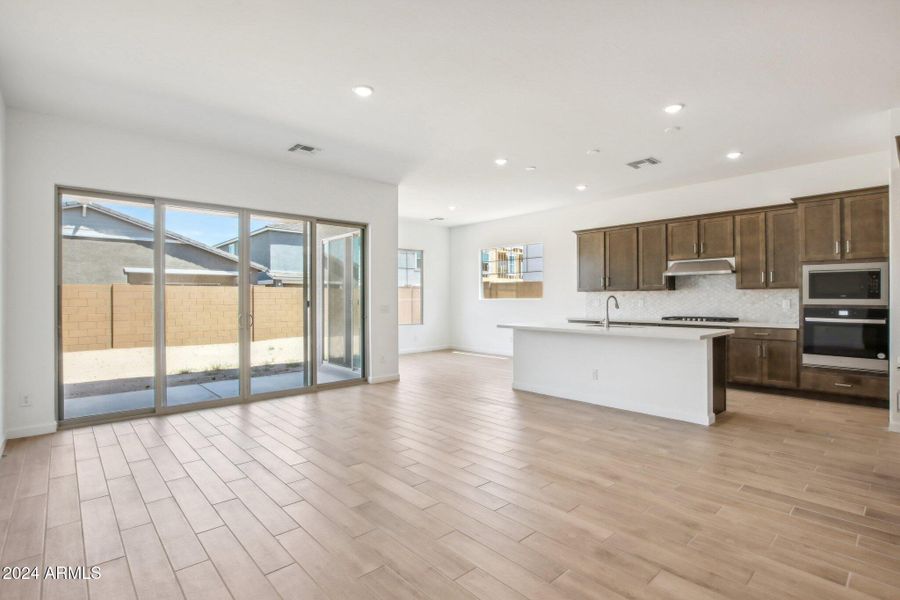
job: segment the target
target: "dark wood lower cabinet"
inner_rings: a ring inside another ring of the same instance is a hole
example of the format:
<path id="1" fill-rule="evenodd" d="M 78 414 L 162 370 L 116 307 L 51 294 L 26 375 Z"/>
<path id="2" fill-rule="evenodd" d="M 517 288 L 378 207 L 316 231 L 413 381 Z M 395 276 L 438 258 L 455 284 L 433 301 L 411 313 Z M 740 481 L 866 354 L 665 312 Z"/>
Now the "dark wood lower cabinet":
<path id="1" fill-rule="evenodd" d="M 729 368 L 728 381 L 732 383 L 768 386 L 782 388 L 796 388 L 798 375 L 797 331 L 792 329 L 771 329 L 739 328 L 734 335 L 730 337 L 728 345 L 728 362 Z"/>
<path id="2" fill-rule="evenodd" d="M 802 368 L 800 375 L 800 387 L 804 390 L 823 392 L 843 395 L 887 400 L 889 394 L 889 380 L 887 375 L 870 374 L 815 368 Z"/>
<path id="3" fill-rule="evenodd" d="M 772 340 L 762 342 L 762 377 L 761 384 L 785 388 L 793 388 L 797 386 L 798 364 L 797 342 Z"/>
<path id="4" fill-rule="evenodd" d="M 758 340 L 737 338 L 731 337 L 728 343 L 728 363 L 729 367 L 728 382 L 760 385 L 762 379 L 762 367 L 761 350 L 762 342 Z"/>

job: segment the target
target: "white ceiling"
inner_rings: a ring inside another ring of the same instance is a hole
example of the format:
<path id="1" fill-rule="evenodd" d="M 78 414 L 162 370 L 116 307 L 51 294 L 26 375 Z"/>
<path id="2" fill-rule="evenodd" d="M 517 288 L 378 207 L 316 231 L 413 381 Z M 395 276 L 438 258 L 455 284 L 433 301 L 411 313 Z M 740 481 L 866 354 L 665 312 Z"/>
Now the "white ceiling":
<path id="1" fill-rule="evenodd" d="M 444 216 L 451 225 L 883 149 L 888 125 L 885 111 L 900 104 L 900 0 L 649 1 L 553 0 L 153 0 L 0 0 L 0 88 L 11 106 L 107 123 L 400 184 L 400 214 L 412 218 Z M 323 153 L 305 158 L 285 152 L 296 141 L 323 147 Z M 652 155 L 664 163 L 636 172 L 623 163 Z M 375 96 L 363 101 L 349 91 L 356 83 L 375 86 Z M 661 107 L 678 101 L 688 105 L 679 116 L 666 116 Z M 745 152 L 741 161 L 728 161 L 723 155 L 734 148 Z M 492 164 L 499 155 L 511 160 L 504 169 Z M 670 124 L 683 127 L 675 136 L 662 132 Z M 584 193 L 573 190 L 577 182 L 590 186 Z"/>

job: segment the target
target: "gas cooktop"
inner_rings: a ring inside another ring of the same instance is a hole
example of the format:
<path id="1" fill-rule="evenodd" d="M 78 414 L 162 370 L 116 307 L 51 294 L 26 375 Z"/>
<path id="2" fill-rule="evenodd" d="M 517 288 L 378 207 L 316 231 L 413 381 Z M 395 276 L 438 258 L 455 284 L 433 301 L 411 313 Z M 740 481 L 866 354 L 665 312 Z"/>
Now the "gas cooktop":
<path id="1" fill-rule="evenodd" d="M 699 316 L 667 316 L 662 318 L 663 321 L 681 321 L 704 322 L 737 322 L 740 320 L 736 317 Z"/>

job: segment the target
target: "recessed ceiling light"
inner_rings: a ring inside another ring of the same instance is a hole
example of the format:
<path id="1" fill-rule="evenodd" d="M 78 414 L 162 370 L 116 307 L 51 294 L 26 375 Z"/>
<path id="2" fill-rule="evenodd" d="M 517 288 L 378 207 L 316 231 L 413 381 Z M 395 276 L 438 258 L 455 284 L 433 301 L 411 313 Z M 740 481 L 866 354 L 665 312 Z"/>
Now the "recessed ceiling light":
<path id="1" fill-rule="evenodd" d="M 353 86 L 352 90 L 356 95 L 362 98 L 367 98 L 373 95 L 374 91 L 373 87 L 366 85 Z"/>
<path id="2" fill-rule="evenodd" d="M 682 127 L 676 126 L 672 126 L 664 129 L 665 134 L 674 134 L 680 132 L 681 128 Z"/>
<path id="3" fill-rule="evenodd" d="M 602 151 L 601 150 L 600 148 L 594 148 L 587 151 L 586 154 L 590 155 L 593 154 L 598 154 Z"/>
<path id="4" fill-rule="evenodd" d="M 742 152 L 738 151 L 734 151 L 726 154 L 726 157 L 731 160 L 736 160 L 742 157 Z"/>
<path id="5" fill-rule="evenodd" d="M 680 112 L 685 106 L 684 104 L 673 104 L 665 107 L 664 111 L 669 114 L 676 114 Z"/>
<path id="6" fill-rule="evenodd" d="M 527 171 L 535 171 L 537 167 L 535 166 L 526 166 L 525 169 Z"/>
<path id="7" fill-rule="evenodd" d="M 582 192 L 586 190 L 587 189 L 587 185 L 583 184 L 579 184 L 575 186 L 575 189 L 580 192 Z"/>
<path id="8" fill-rule="evenodd" d="M 455 211 L 456 210 L 456 206 L 448 206 L 448 210 L 453 211 Z"/>
<path id="9" fill-rule="evenodd" d="M 497 166 L 504 166 L 508 163 L 508 159 L 504 158 L 498 158 L 494 161 Z"/>

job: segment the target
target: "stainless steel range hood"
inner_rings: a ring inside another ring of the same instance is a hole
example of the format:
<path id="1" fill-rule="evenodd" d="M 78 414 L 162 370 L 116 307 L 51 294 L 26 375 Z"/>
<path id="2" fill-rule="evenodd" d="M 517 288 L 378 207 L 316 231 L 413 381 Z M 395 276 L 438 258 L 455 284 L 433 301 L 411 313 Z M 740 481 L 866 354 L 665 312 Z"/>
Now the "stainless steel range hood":
<path id="1" fill-rule="evenodd" d="M 686 276 L 693 275 L 715 275 L 730 274 L 734 273 L 734 265 L 729 259 L 721 258 L 718 259 L 684 260 L 671 262 L 664 275 L 668 277 Z"/>

